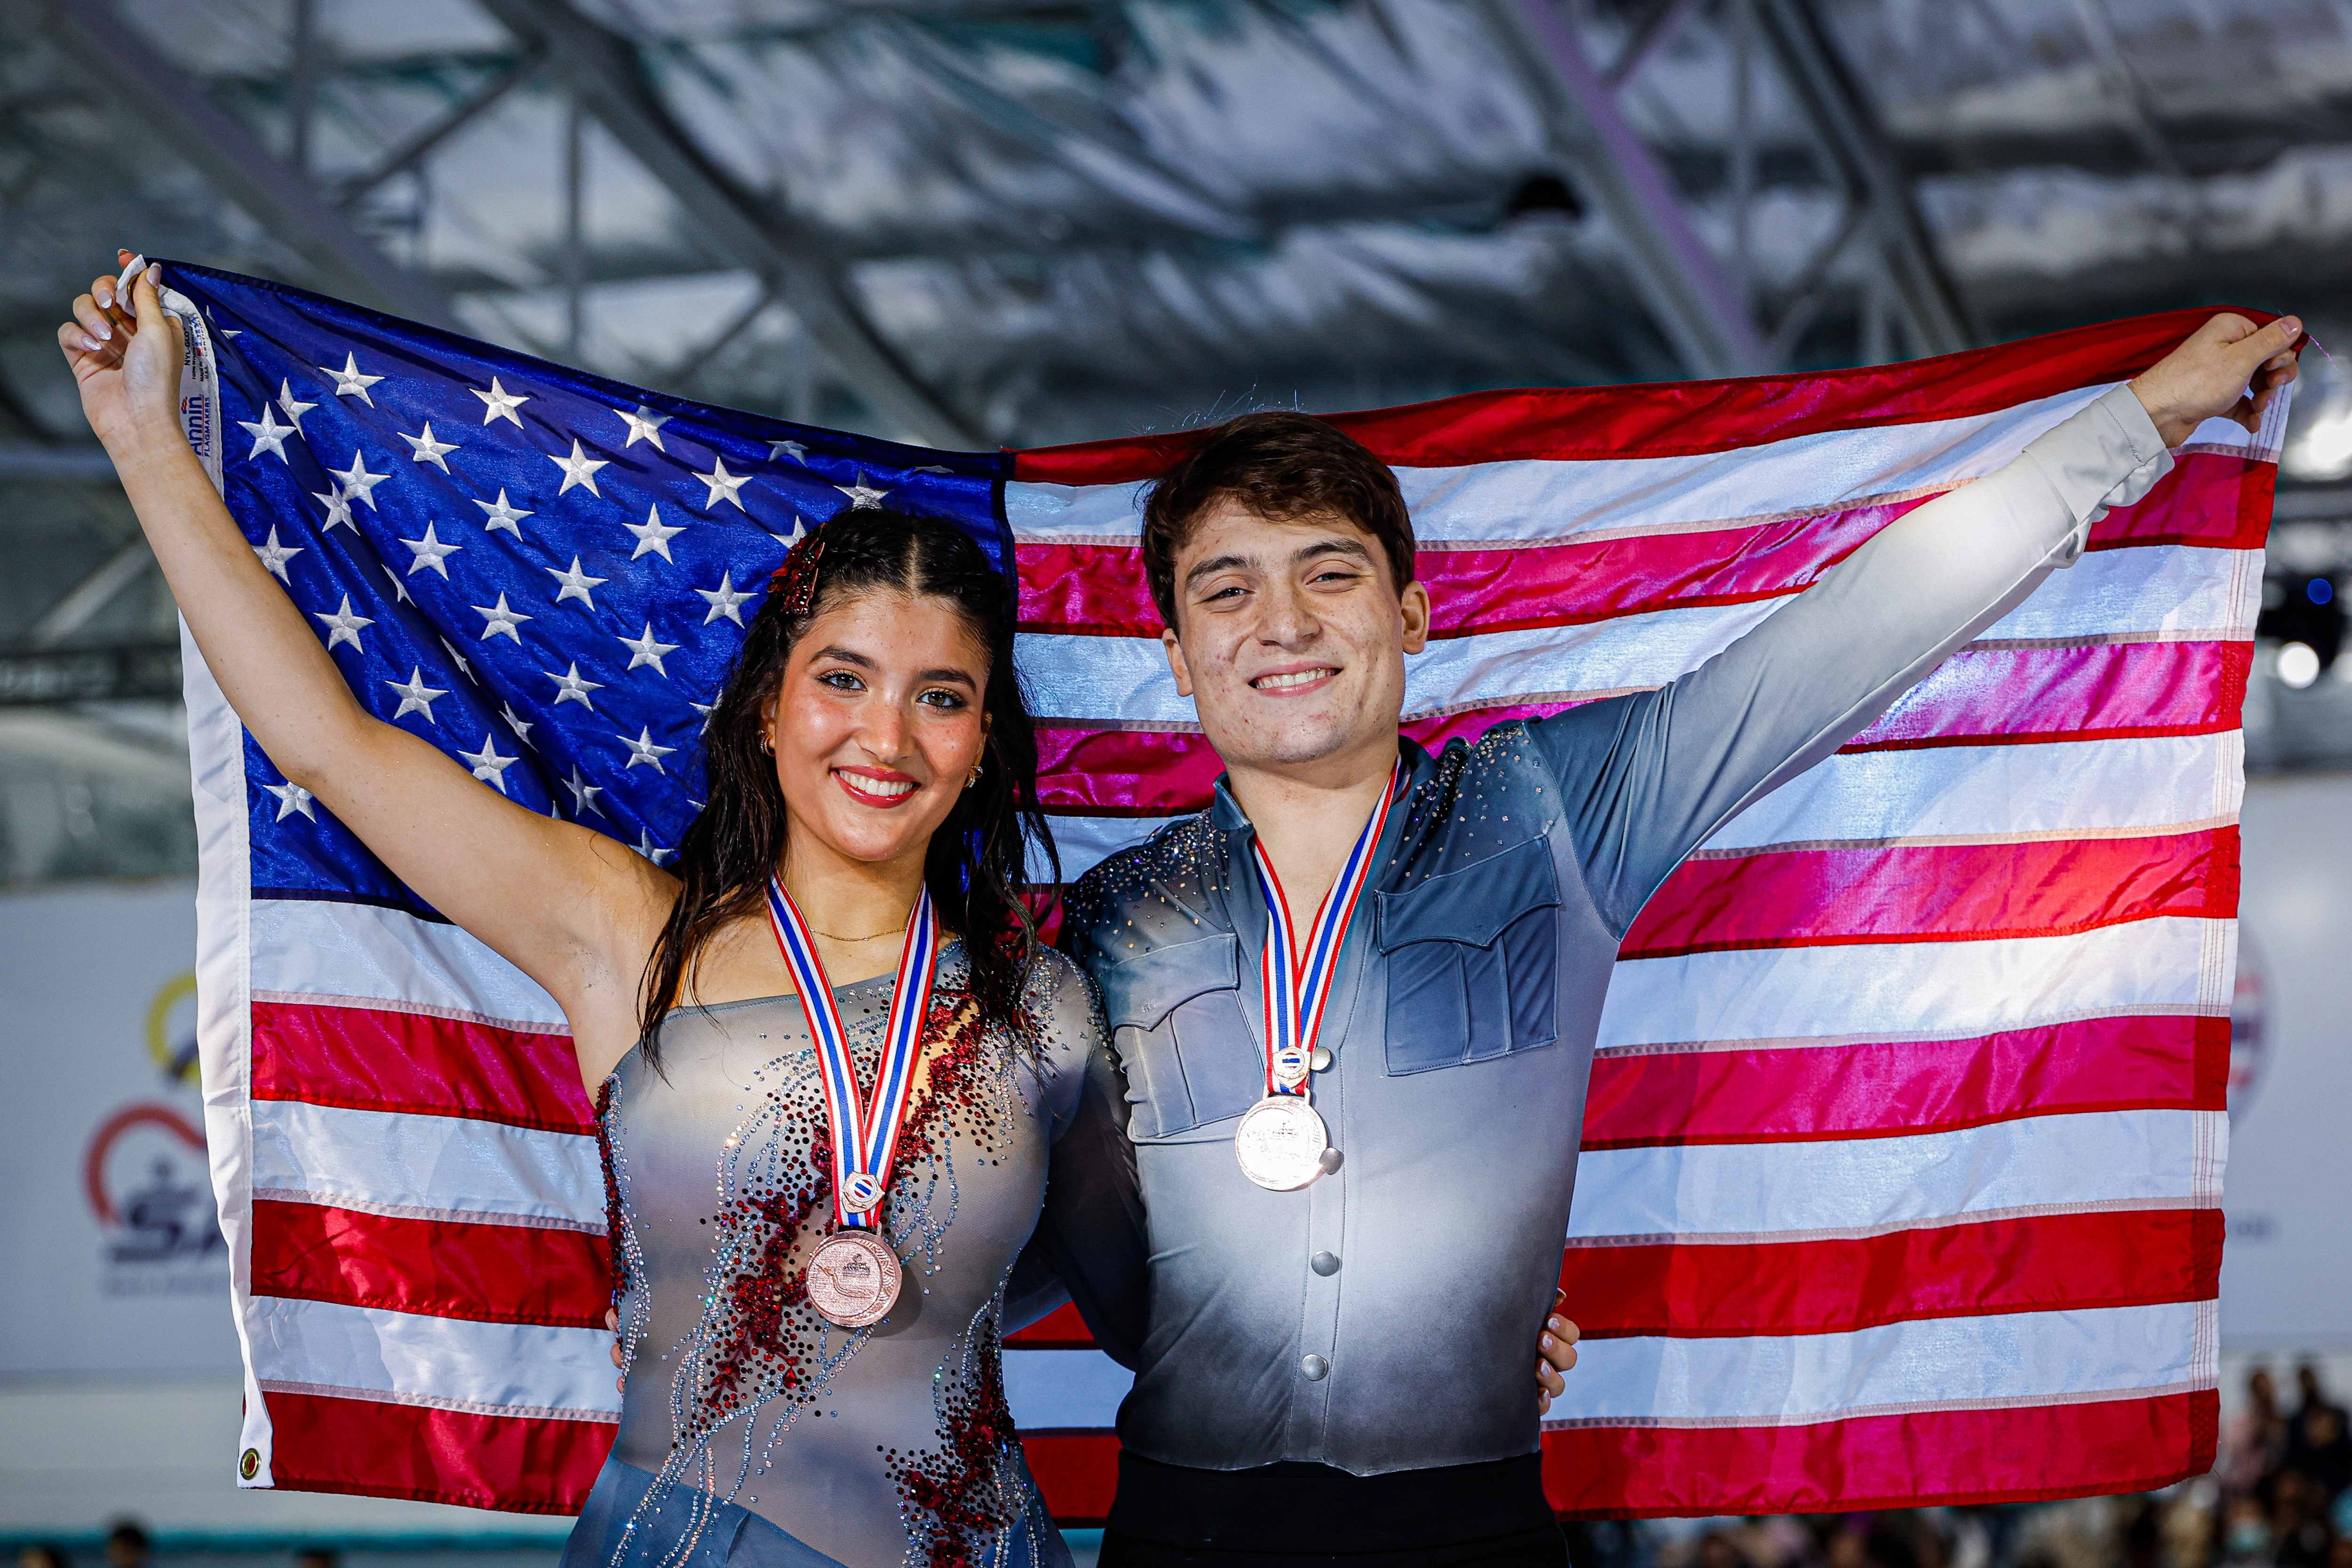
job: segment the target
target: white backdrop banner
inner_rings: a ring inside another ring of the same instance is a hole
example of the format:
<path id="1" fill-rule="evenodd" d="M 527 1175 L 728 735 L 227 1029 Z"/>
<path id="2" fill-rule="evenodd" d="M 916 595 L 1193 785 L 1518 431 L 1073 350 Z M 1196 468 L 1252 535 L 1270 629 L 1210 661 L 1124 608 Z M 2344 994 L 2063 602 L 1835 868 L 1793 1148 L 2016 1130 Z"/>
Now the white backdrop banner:
<path id="1" fill-rule="evenodd" d="M 239 1363 L 230 1313 L 228 1265 L 207 1172 L 194 1058 L 194 889 L 192 881 L 98 886 L 2 899 L 0 902 L 0 1376 L 85 1376 L 91 1373 L 235 1373 Z"/>

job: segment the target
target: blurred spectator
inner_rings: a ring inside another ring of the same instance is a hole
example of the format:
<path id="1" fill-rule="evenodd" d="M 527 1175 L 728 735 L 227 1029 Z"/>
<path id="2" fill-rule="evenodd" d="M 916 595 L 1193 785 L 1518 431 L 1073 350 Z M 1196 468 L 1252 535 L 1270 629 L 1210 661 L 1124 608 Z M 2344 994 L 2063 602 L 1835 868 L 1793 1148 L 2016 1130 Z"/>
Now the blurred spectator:
<path id="1" fill-rule="evenodd" d="M 2285 1462 L 2316 1486 L 2323 1498 L 2333 1500 L 2352 1484 L 2352 1437 L 2347 1435 L 2345 1412 L 2337 1406 L 2323 1404 L 2299 1415 L 2302 1440 Z"/>
<path id="2" fill-rule="evenodd" d="M 2235 1565 L 2267 1561 L 2272 1542 L 2270 1522 L 2260 1499 L 2250 1491 L 2231 1496 L 2225 1511 L 2221 1544 L 2223 1561 Z"/>
<path id="3" fill-rule="evenodd" d="M 2273 1544 L 2273 1561 L 2277 1568 L 2326 1568 L 2331 1543 L 2331 1534 L 2326 1517 L 2327 1497 L 2302 1470 L 2288 1468 L 2279 1473 L 2274 1481 L 2271 1529 Z"/>
<path id="4" fill-rule="evenodd" d="M 110 1568 L 149 1568 L 153 1560 L 152 1545 L 147 1531 L 134 1520 L 125 1518 L 118 1521 L 106 1537 L 105 1551 Z"/>
<path id="5" fill-rule="evenodd" d="M 2326 1397 L 2317 1363 L 2307 1361 L 2297 1365 L 2296 1375 L 2300 1398 L 2297 1409 L 2288 1424 L 2286 1458 L 2291 1464 L 2313 1441 L 2311 1423 L 2325 1413 L 2334 1414 L 2336 1430 L 2340 1434 L 2346 1424 L 2346 1413 Z"/>
<path id="6" fill-rule="evenodd" d="M 304 1549 L 296 1554 L 295 1568 L 340 1568 L 339 1554 L 332 1549 L 316 1546 Z"/>
<path id="7" fill-rule="evenodd" d="M 18 1558 L 18 1568 L 70 1568 L 70 1560 L 62 1549 L 53 1545 L 37 1543 L 24 1546 L 20 1551 Z"/>
<path id="8" fill-rule="evenodd" d="M 2288 1437 L 2287 1423 L 2278 1408 L 2274 1378 L 2267 1367 L 2257 1365 L 2248 1375 L 2246 1405 L 2232 1417 L 2221 1436 L 2220 1465 L 2216 1466 L 2225 1487 L 2234 1493 L 2254 1491 L 2284 1458 Z"/>

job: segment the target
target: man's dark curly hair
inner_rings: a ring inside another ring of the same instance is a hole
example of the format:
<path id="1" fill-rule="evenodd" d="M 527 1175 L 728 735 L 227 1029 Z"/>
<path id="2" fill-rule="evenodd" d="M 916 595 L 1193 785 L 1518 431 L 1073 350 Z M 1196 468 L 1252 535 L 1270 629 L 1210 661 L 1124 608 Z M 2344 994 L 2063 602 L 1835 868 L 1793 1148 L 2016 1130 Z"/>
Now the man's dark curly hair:
<path id="1" fill-rule="evenodd" d="M 1391 588 L 1400 594 L 1414 578 L 1414 535 L 1409 512 L 1391 470 L 1366 447 L 1322 418 L 1298 412 L 1272 409 L 1239 416 L 1215 428 L 1149 489 L 1140 539 L 1147 580 L 1155 605 L 1169 627 L 1175 626 L 1175 560 L 1201 519 L 1221 500 L 1231 499 L 1255 515 L 1277 521 L 1320 516 L 1340 517 L 1362 529 L 1380 543 L 1391 568 Z"/>

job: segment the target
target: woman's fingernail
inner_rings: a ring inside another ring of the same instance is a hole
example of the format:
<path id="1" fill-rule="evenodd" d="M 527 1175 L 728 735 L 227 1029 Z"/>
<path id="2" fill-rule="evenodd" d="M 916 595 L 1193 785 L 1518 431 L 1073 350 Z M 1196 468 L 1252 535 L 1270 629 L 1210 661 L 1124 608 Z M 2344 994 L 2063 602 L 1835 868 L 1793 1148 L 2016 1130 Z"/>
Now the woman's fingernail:
<path id="1" fill-rule="evenodd" d="M 1554 1347 L 1555 1342 L 1554 1337 L 1548 1332 L 1540 1336 L 1540 1342 L 1543 1348 L 1548 1350 Z"/>
<path id="2" fill-rule="evenodd" d="M 1547 1326 L 1555 1331 L 1562 1330 L 1565 1326 L 1561 1319 L 1556 1316 L 1547 1319 Z"/>
<path id="3" fill-rule="evenodd" d="M 163 279 L 163 270 L 160 263 L 151 263 L 147 269 L 147 279 L 151 285 L 160 289 Z"/>

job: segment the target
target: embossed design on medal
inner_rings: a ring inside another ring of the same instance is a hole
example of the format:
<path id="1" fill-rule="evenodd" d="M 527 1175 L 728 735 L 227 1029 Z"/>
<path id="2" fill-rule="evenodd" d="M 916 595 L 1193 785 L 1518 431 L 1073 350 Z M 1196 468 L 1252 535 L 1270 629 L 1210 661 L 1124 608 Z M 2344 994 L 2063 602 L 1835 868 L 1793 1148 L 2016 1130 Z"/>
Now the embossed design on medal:
<path id="1" fill-rule="evenodd" d="M 1249 847 L 1268 916 L 1267 939 L 1261 957 L 1265 1095 L 1244 1113 L 1235 1131 L 1234 1152 L 1243 1173 L 1258 1186 L 1276 1191 L 1297 1191 L 1339 1167 L 1325 1122 L 1311 1105 L 1310 1064 L 1329 1056 L 1317 1043 L 1348 929 L 1366 887 L 1382 829 L 1401 787 L 1402 763 L 1390 772 L 1381 795 L 1308 926 L 1304 945 L 1299 942 L 1276 868 L 1262 844 L 1254 838 Z"/>

